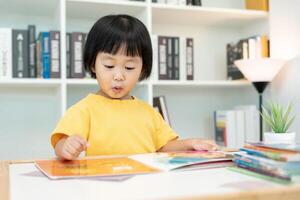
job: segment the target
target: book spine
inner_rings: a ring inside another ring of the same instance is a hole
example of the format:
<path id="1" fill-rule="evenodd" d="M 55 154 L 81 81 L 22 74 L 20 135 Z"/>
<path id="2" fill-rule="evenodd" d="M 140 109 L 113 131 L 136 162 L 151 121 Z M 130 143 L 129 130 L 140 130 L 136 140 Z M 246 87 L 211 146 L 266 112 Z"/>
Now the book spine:
<path id="1" fill-rule="evenodd" d="M 84 38 L 83 33 L 73 32 L 71 35 L 71 77 L 74 78 L 84 78 L 85 72 L 84 74 L 83 63 L 82 59 L 83 57 L 83 51 L 82 53 L 83 48 L 83 44 Z"/>
<path id="2" fill-rule="evenodd" d="M 26 30 L 14 30 L 12 31 L 13 35 L 13 76 L 15 78 L 27 78 L 28 76 L 28 31 Z"/>
<path id="3" fill-rule="evenodd" d="M 193 38 L 187 38 L 186 41 L 186 77 L 187 75 L 186 79 L 189 80 L 193 80 L 194 78 L 194 51 Z"/>
<path id="4" fill-rule="evenodd" d="M 36 29 L 35 25 L 29 25 L 28 28 L 28 38 L 29 44 L 28 48 L 29 54 L 29 76 L 30 78 L 34 78 L 37 77 L 37 72 L 36 67 L 37 69 L 36 60 L 36 39 L 35 37 L 36 33 Z"/>
<path id="5" fill-rule="evenodd" d="M 167 41 L 166 37 L 160 36 L 158 36 L 158 74 L 159 80 L 166 80 L 168 76 L 167 75 Z"/>
<path id="6" fill-rule="evenodd" d="M 171 125 L 168 112 L 165 98 L 164 96 L 160 96 L 159 98 L 162 110 L 162 112 L 164 119 L 169 126 L 171 127 Z"/>
<path id="7" fill-rule="evenodd" d="M 0 28 L 0 79 L 4 78 L 7 79 L 12 78 L 12 30 L 9 28 Z"/>
<path id="8" fill-rule="evenodd" d="M 179 80 L 180 76 L 180 70 L 179 66 L 180 60 L 179 51 L 180 47 L 179 42 L 179 37 L 174 37 L 173 39 L 172 37 L 173 45 L 173 53 L 172 51 L 173 57 L 173 62 L 174 74 L 173 79 L 175 80 Z"/>
<path id="9" fill-rule="evenodd" d="M 172 43 L 172 39 L 171 37 L 167 37 L 167 80 L 171 80 L 174 79 L 174 73 L 175 75 L 174 71 L 175 71 L 174 69 L 173 60 L 172 45 L 173 47 Z"/>
<path id="10" fill-rule="evenodd" d="M 42 58 L 41 60 L 42 53 L 41 49 L 42 39 L 42 33 L 39 33 L 38 39 L 36 41 L 36 70 L 37 78 L 41 78 L 42 76 Z"/>
<path id="11" fill-rule="evenodd" d="M 41 50 L 42 68 L 42 77 L 46 79 L 50 78 L 50 73 L 51 69 L 50 64 L 50 36 L 49 32 L 42 32 L 42 37 Z"/>
<path id="12" fill-rule="evenodd" d="M 71 35 L 72 34 L 68 33 L 66 35 L 66 65 L 67 71 L 66 69 L 67 77 L 67 78 L 71 78 L 71 56 L 70 49 Z"/>
<path id="13" fill-rule="evenodd" d="M 50 77 L 53 78 L 60 78 L 61 67 L 60 66 L 60 32 L 58 31 L 50 31 L 50 54 L 51 68 Z"/>
<path id="14" fill-rule="evenodd" d="M 215 111 L 214 114 L 214 118 L 215 136 L 215 140 L 217 144 L 221 146 L 225 146 L 227 145 L 226 132 L 226 113 L 223 111 Z"/>

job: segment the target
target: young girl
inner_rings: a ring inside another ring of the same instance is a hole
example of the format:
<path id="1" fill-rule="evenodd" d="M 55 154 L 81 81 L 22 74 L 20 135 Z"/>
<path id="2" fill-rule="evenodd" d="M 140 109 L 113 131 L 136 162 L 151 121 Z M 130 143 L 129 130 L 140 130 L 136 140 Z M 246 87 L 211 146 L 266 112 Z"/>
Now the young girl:
<path id="1" fill-rule="evenodd" d="M 213 141 L 197 139 L 178 140 L 178 136 L 168 125 L 154 108 L 136 97 L 130 95 L 130 93 L 138 81 L 143 80 L 149 77 L 152 69 L 152 49 L 150 37 L 146 28 L 142 22 L 135 18 L 127 15 L 109 15 L 98 20 L 93 26 L 88 35 L 84 52 L 84 63 L 85 67 L 97 81 L 100 89 L 97 93 L 89 95 L 71 107 L 60 121 L 52 134 L 51 142 L 57 156 L 61 159 L 76 159 L 82 151 L 86 151 L 86 156 L 97 155 L 128 154 L 147 153 L 161 151 L 170 151 L 216 149 L 216 145 Z"/>

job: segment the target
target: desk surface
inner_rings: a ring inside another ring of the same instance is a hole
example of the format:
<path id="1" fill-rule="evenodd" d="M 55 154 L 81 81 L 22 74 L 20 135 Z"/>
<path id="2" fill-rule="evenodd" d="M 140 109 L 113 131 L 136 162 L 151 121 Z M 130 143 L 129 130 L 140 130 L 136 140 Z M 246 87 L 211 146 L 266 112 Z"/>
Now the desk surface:
<path id="1" fill-rule="evenodd" d="M 0 199 L 20 200 L 29 199 L 68 199 L 77 200 L 87 199 L 91 200 L 96 199 L 158 199 L 251 199 L 255 198 L 264 199 L 299 199 L 300 193 L 300 184 L 289 186 L 285 186 L 234 172 L 225 168 L 207 169 L 188 171 L 162 173 L 119 178 L 119 180 L 104 180 L 100 178 L 73 179 L 63 180 L 50 180 L 37 170 L 33 163 L 27 163 L 11 164 L 8 162 L 1 162 L 0 177 Z"/>

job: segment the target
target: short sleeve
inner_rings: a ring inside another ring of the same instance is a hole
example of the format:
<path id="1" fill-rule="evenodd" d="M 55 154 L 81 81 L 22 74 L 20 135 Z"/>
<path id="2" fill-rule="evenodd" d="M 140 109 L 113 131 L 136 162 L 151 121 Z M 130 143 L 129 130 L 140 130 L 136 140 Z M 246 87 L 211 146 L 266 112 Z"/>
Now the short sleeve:
<path id="1" fill-rule="evenodd" d="M 178 136 L 173 130 L 165 121 L 159 112 L 154 109 L 153 110 L 155 123 L 156 129 L 154 137 L 156 151 L 158 150 L 168 143 L 169 141 L 174 140 L 178 138 Z"/>
<path id="2" fill-rule="evenodd" d="M 52 133 L 51 138 L 51 143 L 53 147 L 54 148 L 57 142 L 65 135 L 69 136 L 74 135 L 79 135 L 84 138 L 86 139 L 88 138 L 89 128 L 89 117 L 88 110 L 85 110 L 77 106 L 78 107 L 74 106 L 67 110 L 67 111 L 63 117 L 61 118 L 56 127 Z"/>

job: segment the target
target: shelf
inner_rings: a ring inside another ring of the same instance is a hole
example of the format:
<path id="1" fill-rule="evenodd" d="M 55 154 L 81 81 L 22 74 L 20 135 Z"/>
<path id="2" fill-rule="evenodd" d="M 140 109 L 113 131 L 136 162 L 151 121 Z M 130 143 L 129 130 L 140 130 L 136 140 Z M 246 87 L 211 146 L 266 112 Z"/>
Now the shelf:
<path id="1" fill-rule="evenodd" d="M 29 16 L 27 15 L 36 16 L 49 16 L 53 17 L 55 14 L 57 10 L 59 4 L 59 0 L 50 0 L 46 1 L 36 0 L 12 0 L 6 1 L 0 0 L 0 11 L 1 15 L 20 15 Z"/>
<path id="2" fill-rule="evenodd" d="M 37 79 L 23 78 L 21 79 L 0 79 L 0 87 L 14 86 L 23 87 L 56 87 L 60 86 L 61 82 L 61 80 L 59 79 Z"/>
<path id="3" fill-rule="evenodd" d="M 97 81 L 94 79 L 67 79 L 67 85 L 74 86 L 94 86 L 98 85 Z M 149 83 L 146 81 L 141 81 L 143 82 L 138 82 L 138 85 L 146 85 Z"/>
<path id="4" fill-rule="evenodd" d="M 155 86 L 180 86 L 184 87 L 186 86 L 205 87 L 241 87 L 250 86 L 251 84 L 251 83 L 245 80 L 227 81 L 228 80 L 220 81 L 173 81 L 168 80 L 164 81 L 159 81 L 153 82 L 151 83 Z"/>
<path id="5" fill-rule="evenodd" d="M 119 1 L 99 0 L 67 0 L 67 18 L 90 19 L 97 19 L 101 17 L 102 16 L 112 14 L 127 14 L 135 16 L 140 16 L 143 11 L 147 8 L 147 4 L 145 2 L 125 1 Z"/>
<path id="6" fill-rule="evenodd" d="M 233 27 L 248 26 L 250 22 L 255 22 L 259 20 L 268 19 L 268 12 L 262 11 L 247 10 L 239 9 L 217 8 L 203 7 L 189 6 L 185 6 L 158 4 L 152 4 L 152 16 L 153 24 L 157 24 L 190 25 L 201 25 L 214 26 Z"/>

